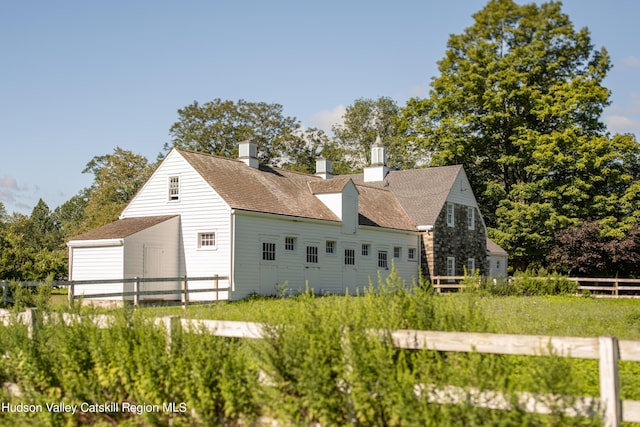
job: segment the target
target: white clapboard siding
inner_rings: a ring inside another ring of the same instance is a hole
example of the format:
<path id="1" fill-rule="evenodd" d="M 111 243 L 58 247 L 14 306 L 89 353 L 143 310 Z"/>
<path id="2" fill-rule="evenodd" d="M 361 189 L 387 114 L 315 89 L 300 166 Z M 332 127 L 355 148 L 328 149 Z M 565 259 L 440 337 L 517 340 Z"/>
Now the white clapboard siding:
<path id="1" fill-rule="evenodd" d="M 124 254 L 125 270 L 125 278 L 141 277 L 146 278 L 156 278 L 179 277 L 184 274 L 181 267 L 181 260 L 179 235 L 180 217 L 175 217 L 125 238 Z M 144 291 L 157 290 L 178 290 L 182 287 L 180 281 L 174 282 L 147 282 L 142 284 L 140 290 Z M 173 295 L 155 295 L 139 297 L 141 299 L 157 299 L 180 300 L 179 294 Z M 125 291 L 130 292 L 134 291 L 134 284 L 125 284 Z"/>
<path id="2" fill-rule="evenodd" d="M 172 151 L 122 213 L 121 218 L 132 217 L 177 214 L 181 215 L 180 222 L 180 234 L 182 246 L 178 255 L 181 264 L 180 273 L 191 277 L 202 277 L 215 275 L 228 276 L 230 272 L 230 207 L 215 191 L 189 164 L 177 151 Z M 179 176 L 180 194 L 180 201 L 168 201 L 168 183 L 171 176 Z M 198 233 L 213 232 L 216 236 L 216 247 L 204 249 L 198 247 Z M 193 293 L 190 300 L 207 300 L 216 299 L 216 293 Z M 213 282 L 200 281 L 188 283 L 190 289 L 212 288 Z"/>
<path id="3" fill-rule="evenodd" d="M 402 277 L 409 281 L 418 276 L 419 262 L 407 260 L 409 246 L 417 249 L 418 236 L 414 233 L 391 231 L 374 227 L 359 227 L 356 234 L 342 232 L 342 223 L 338 222 L 310 220 L 250 212 L 236 211 L 234 217 L 234 234 L 235 238 L 234 255 L 235 262 L 233 298 L 244 298 L 253 292 L 264 294 L 277 294 L 276 285 L 286 285 L 291 292 L 305 291 L 307 283 L 316 293 L 355 293 L 357 287 L 361 290 L 368 286 L 370 280 L 376 285 L 378 280 L 377 250 L 387 250 L 389 270 L 379 270 L 384 279 L 391 270 L 392 260 Z M 262 259 L 262 243 L 276 243 L 276 259 L 272 261 Z M 345 266 L 344 248 L 355 249 L 355 266 Z M 307 246 L 318 247 L 318 263 L 307 263 Z M 285 237 L 295 238 L 296 245 L 293 251 L 285 249 Z M 371 244 L 369 257 L 361 257 L 361 246 L 363 242 Z M 344 278 L 354 276 L 355 286 L 346 289 Z M 325 252 L 327 240 L 335 242 L 333 254 Z M 401 248 L 401 257 L 394 260 L 394 250 L 396 246 Z"/>
<path id="4" fill-rule="evenodd" d="M 72 265 L 70 280 L 95 280 L 96 277 L 106 280 L 119 279 L 123 279 L 124 268 L 123 245 L 115 246 L 70 247 L 70 261 Z M 114 283 L 112 284 L 102 284 L 80 285 L 75 286 L 75 296 L 108 293 L 119 293 L 123 292 L 123 283 Z M 122 299 L 121 297 L 117 296 L 103 299 L 116 300 Z"/>
<path id="5" fill-rule="evenodd" d="M 463 169 L 461 168 L 449 193 L 446 200 L 448 202 L 454 203 L 466 206 L 479 207 L 473 193 L 471 185 Z"/>

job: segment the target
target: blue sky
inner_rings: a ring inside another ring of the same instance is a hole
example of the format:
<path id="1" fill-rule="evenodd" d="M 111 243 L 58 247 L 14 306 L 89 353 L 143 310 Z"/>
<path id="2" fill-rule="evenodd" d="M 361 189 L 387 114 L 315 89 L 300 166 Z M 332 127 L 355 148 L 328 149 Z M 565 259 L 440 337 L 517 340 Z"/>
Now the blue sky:
<path id="1" fill-rule="evenodd" d="M 92 183 L 92 175 L 80 173 L 92 157 L 109 153 L 117 146 L 139 153 L 153 161 L 169 138 L 169 127 L 178 119 L 177 110 L 196 100 L 202 103 L 215 98 L 282 103 L 286 115 L 297 117 L 305 125 L 328 129 L 357 98 L 393 97 L 401 106 L 412 96 L 426 96 L 431 78 L 438 75 L 436 62 L 444 56 L 448 35 L 461 33 L 472 24 L 472 14 L 483 8 L 486 0 L 344 1 L 203 1 L 124 0 L 102 1 L 70 0 L 56 1 L 1 1 L 0 7 L 0 200 L 8 211 L 29 214 L 40 197 L 53 209 Z M 637 20 L 640 15 L 640 3 L 635 0 L 565 0 L 563 8 L 577 28 L 588 27 L 595 47 L 607 47 L 614 65 L 604 83 L 612 92 L 612 103 L 603 116 L 611 132 L 631 132 L 640 135 L 640 31 Z"/>

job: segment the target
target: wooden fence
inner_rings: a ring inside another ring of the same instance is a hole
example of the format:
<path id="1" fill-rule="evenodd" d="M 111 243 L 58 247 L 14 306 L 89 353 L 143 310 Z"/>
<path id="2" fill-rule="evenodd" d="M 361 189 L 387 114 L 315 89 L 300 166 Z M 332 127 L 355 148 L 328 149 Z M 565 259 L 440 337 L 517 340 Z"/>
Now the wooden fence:
<path id="1" fill-rule="evenodd" d="M 99 299 L 115 297 L 120 297 L 124 302 L 127 297 L 133 297 L 132 302 L 135 306 L 139 305 L 142 296 L 180 295 L 182 305 L 186 308 L 189 303 L 189 295 L 193 293 L 207 293 L 211 292 L 216 294 L 215 300 L 218 300 L 219 292 L 225 292 L 230 291 L 230 286 L 222 287 L 218 286 L 220 281 L 228 281 L 228 277 L 215 275 L 207 277 L 189 277 L 185 276 L 172 278 L 139 278 L 139 277 L 123 279 L 97 280 L 57 281 L 52 282 L 53 286 L 60 287 L 66 287 L 69 304 L 72 305 L 75 298 L 94 299 Z M 132 284 L 134 290 L 130 291 L 97 293 L 76 295 L 76 286 L 87 285 L 103 285 L 106 284 Z M 157 283 L 165 283 L 169 282 L 180 283 L 180 289 L 168 290 L 141 290 L 141 284 L 150 282 Z M 214 281 L 213 287 L 208 288 L 189 289 L 188 283 L 197 281 Z M 2 289 L 2 303 L 5 303 L 9 300 L 8 295 L 8 290 L 11 285 L 11 282 L 0 282 L 0 286 Z M 39 286 L 41 282 L 19 282 L 22 286 L 31 287 Z"/>
<path id="2" fill-rule="evenodd" d="M 640 298 L 640 279 L 604 278 L 594 278 L 566 277 L 567 281 L 578 283 L 577 289 L 580 291 L 590 291 L 596 296 L 610 296 L 615 298 L 625 296 L 625 297 Z M 458 290 L 463 289 L 467 286 L 461 283 L 461 282 L 470 277 L 463 276 L 434 276 L 432 279 L 433 288 L 439 293 L 449 290 Z M 505 279 L 510 283 L 516 280 L 526 280 L 515 277 L 510 277 Z M 526 278 L 532 280 L 550 280 L 545 277 L 538 277 L 536 278 Z"/>
<path id="3" fill-rule="evenodd" d="M 619 361 L 640 362 L 640 341 L 622 340 L 609 336 L 595 338 L 522 335 L 404 330 L 385 331 L 371 330 L 371 334 L 380 335 L 390 334 L 396 348 L 450 352 L 472 352 L 491 354 L 539 356 L 552 355 L 573 358 L 599 360 L 600 397 L 580 397 L 573 399 L 563 396 L 545 395 L 522 392 L 517 394 L 518 405 L 528 412 L 542 414 L 550 414 L 557 409 L 556 404 L 565 403 L 564 415 L 591 417 L 601 414 L 605 427 L 617 427 L 622 422 L 640 422 L 640 401 L 621 400 L 618 367 Z M 209 333 L 217 336 L 250 339 L 260 339 L 266 337 L 263 324 L 248 322 L 182 319 L 177 316 L 166 316 L 153 319 L 154 324 L 165 328 L 167 335 L 167 346 L 171 345 L 173 334 L 181 329 L 191 333 Z M 510 398 L 499 392 L 449 386 L 439 389 L 432 386 L 418 384 L 414 390 L 417 395 L 437 404 L 463 404 L 468 402 L 474 406 L 490 409 L 507 410 L 513 409 Z M 34 308 L 14 317 L 28 326 L 30 336 L 34 335 L 36 326 Z M 112 316 L 102 315 L 91 318 L 97 327 L 109 327 L 113 320 Z M 65 313 L 58 316 L 58 321 L 69 326 L 82 319 L 77 315 Z M 0 320 L 9 325 L 12 321 L 9 312 L 0 310 Z M 546 402 L 554 402 L 553 408 Z M 572 405 L 566 402 L 573 400 Z"/>
<path id="4" fill-rule="evenodd" d="M 60 287 L 67 287 L 69 303 L 73 302 L 74 298 L 79 298 L 75 294 L 75 285 L 123 284 L 128 283 L 133 284 L 133 290 L 125 292 L 91 294 L 81 295 L 86 299 L 92 299 L 112 297 L 122 297 L 123 301 L 126 297 L 133 296 L 133 305 L 138 305 L 141 296 L 180 294 L 182 304 L 186 307 L 189 302 L 189 293 L 216 292 L 216 301 L 220 292 L 230 291 L 230 287 L 219 287 L 219 281 L 229 281 L 228 277 L 215 275 L 208 277 L 145 278 L 138 278 L 103 280 L 69 281 L 54 281 L 52 285 Z M 640 279 L 598 278 L 589 278 L 569 277 L 565 279 L 578 283 L 577 290 L 593 292 L 595 296 L 608 295 L 616 298 L 622 296 L 640 298 Z M 439 292 L 464 289 L 466 285 L 460 283 L 469 277 L 463 276 L 435 276 L 431 278 L 434 289 Z M 177 290 L 140 290 L 140 285 L 149 282 L 181 282 L 181 288 Z M 214 281 L 214 287 L 204 289 L 188 289 L 188 283 L 192 281 L 204 281 L 202 280 Z M 9 301 L 8 294 L 10 282 L 0 282 L 0 287 L 2 291 L 2 303 Z M 38 286 L 42 282 L 19 282 L 23 286 L 31 287 Z M 530 278 L 536 280 L 548 280 L 548 277 Z M 522 279 L 510 277 L 509 282 Z"/>

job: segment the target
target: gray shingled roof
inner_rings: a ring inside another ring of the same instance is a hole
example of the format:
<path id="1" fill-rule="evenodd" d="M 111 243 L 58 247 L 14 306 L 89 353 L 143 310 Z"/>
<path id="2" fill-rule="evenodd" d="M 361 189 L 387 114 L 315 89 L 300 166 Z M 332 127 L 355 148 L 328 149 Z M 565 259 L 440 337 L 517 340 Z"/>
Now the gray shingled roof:
<path id="1" fill-rule="evenodd" d="M 423 225 L 433 225 L 446 201 L 447 197 L 453 186 L 458 175 L 462 169 L 462 165 L 434 167 L 419 169 L 395 171 L 390 171 L 382 182 L 367 182 L 366 185 L 387 189 L 393 193 L 402 207 L 416 226 Z M 356 184 L 364 184 L 364 174 L 349 175 Z"/>
<path id="2" fill-rule="evenodd" d="M 161 223 L 177 216 L 178 215 L 167 215 L 163 216 L 139 217 L 121 219 L 98 228 L 79 235 L 68 240 L 89 240 L 112 239 L 124 238 L 151 227 Z"/>
<path id="3" fill-rule="evenodd" d="M 225 201 L 231 208 L 235 209 L 333 221 L 340 221 L 337 216 L 309 191 L 309 183 L 323 179 L 315 176 L 263 166 L 258 169 L 251 168 L 242 161 L 213 155 L 182 150 L 177 150 L 202 177 Z"/>
<path id="4" fill-rule="evenodd" d="M 319 194 L 338 193 L 342 191 L 346 185 L 351 179 L 347 176 L 337 176 L 326 180 L 322 179 L 309 182 L 309 187 L 313 195 L 314 194 Z"/>
<path id="5" fill-rule="evenodd" d="M 416 231 L 416 227 L 396 198 L 393 193 L 387 190 L 363 185 L 356 185 L 359 192 L 359 223 L 362 225 L 369 225 L 396 229 Z"/>
<path id="6" fill-rule="evenodd" d="M 505 250 L 491 239 L 488 238 L 486 239 L 487 253 L 497 255 L 508 255 L 507 251 Z"/>
<path id="7" fill-rule="evenodd" d="M 234 209 L 332 221 L 341 220 L 313 194 L 340 192 L 351 178 L 348 175 L 325 180 L 317 176 L 263 166 L 258 169 L 251 168 L 241 161 L 202 153 L 180 150 L 178 151 L 219 195 Z M 365 225 L 375 225 L 383 227 L 406 230 L 415 230 L 415 226 L 391 193 L 383 189 L 356 187 L 360 193 L 359 202 L 360 224 Z"/>

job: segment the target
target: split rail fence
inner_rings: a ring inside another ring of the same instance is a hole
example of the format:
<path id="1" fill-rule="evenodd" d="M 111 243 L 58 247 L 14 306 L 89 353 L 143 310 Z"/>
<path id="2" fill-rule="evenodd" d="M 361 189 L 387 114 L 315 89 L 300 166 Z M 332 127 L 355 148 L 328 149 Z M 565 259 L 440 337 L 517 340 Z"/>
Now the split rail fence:
<path id="1" fill-rule="evenodd" d="M 640 341 L 622 340 L 609 336 L 602 336 L 597 338 L 499 334 L 405 330 L 384 331 L 372 330 L 372 334 L 382 336 L 389 333 L 396 348 L 447 352 L 474 352 L 488 354 L 539 356 L 551 355 L 573 358 L 599 360 L 599 375 L 600 397 L 569 397 L 521 392 L 517 394 L 518 405 L 528 412 L 542 414 L 557 413 L 559 403 L 567 404 L 562 410 L 566 416 L 601 417 L 605 427 L 618 427 L 623 422 L 640 422 L 640 401 L 621 400 L 618 366 L 619 361 L 640 362 Z M 155 325 L 166 328 L 168 350 L 174 335 L 180 329 L 193 333 L 208 333 L 222 337 L 260 339 L 267 335 L 262 324 L 249 322 L 183 319 L 177 316 L 166 316 L 152 319 Z M 513 410 L 511 399 L 499 392 L 448 386 L 439 389 L 429 385 L 417 385 L 414 390 L 417 395 L 437 404 L 462 404 L 469 403 L 473 406 L 497 410 Z M 35 309 L 30 309 L 14 318 L 27 325 L 30 338 L 36 331 Z M 92 317 L 95 325 L 102 328 L 110 327 L 114 318 L 106 314 Z M 65 313 L 58 316 L 66 326 L 82 320 L 78 315 Z M 6 310 L 0 310 L 0 321 L 11 325 L 11 314 Z"/>
<path id="2" fill-rule="evenodd" d="M 124 279 L 96 280 L 58 281 L 52 282 L 53 286 L 67 288 L 67 297 L 70 305 L 72 305 L 74 299 L 81 298 L 88 300 L 121 297 L 124 302 L 128 296 L 133 298 L 130 300 L 136 307 L 144 299 L 140 297 L 172 295 L 180 295 L 180 301 L 185 308 L 189 303 L 189 295 L 195 293 L 215 293 L 217 301 L 220 292 L 226 292 L 230 291 L 230 286 L 220 287 L 219 285 L 221 281 L 228 281 L 228 277 L 215 275 L 208 277 L 192 277 L 158 278 L 139 278 L 139 277 Z M 92 293 L 76 295 L 76 286 L 97 285 L 109 285 L 112 284 L 132 285 L 133 290 L 129 291 Z M 167 282 L 180 283 L 180 289 L 160 290 L 143 290 L 144 283 L 169 283 Z M 9 302 L 8 291 L 11 285 L 11 282 L 0 282 L 0 286 L 2 289 L 2 303 Z M 189 288 L 189 282 L 213 281 L 213 287 L 205 288 Z M 40 285 L 40 282 L 20 282 L 21 285 L 27 287 L 36 287 Z"/>

